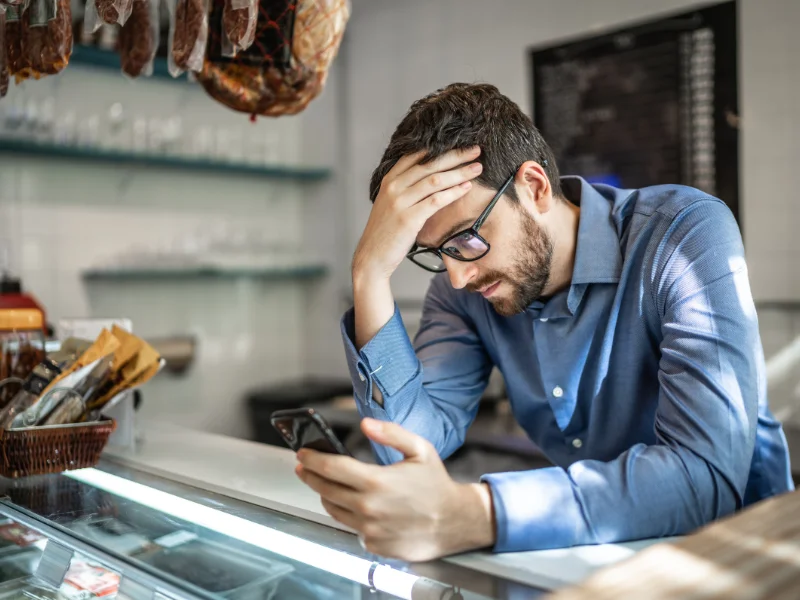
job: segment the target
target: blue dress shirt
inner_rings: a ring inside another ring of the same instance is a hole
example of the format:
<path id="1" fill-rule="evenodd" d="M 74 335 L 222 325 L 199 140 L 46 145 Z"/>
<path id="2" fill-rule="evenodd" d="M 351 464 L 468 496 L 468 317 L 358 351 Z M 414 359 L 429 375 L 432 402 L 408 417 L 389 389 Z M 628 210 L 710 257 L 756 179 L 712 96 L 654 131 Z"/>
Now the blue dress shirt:
<path id="1" fill-rule="evenodd" d="M 566 176 L 562 181 L 566 197 L 581 207 L 574 269 L 570 287 L 514 317 L 500 317 L 481 295 L 451 288 L 446 272 L 434 278 L 426 296 L 420 329 L 412 346 L 398 312 L 360 352 L 354 346 L 353 310 L 343 316 L 342 331 L 360 414 L 399 424 L 429 440 L 444 458 L 459 448 L 475 415 L 493 365 L 501 369 L 515 419 L 556 467 L 483 476 L 492 491 L 497 529 L 496 551 L 517 551 L 611 542 L 683 534 L 760 499 L 793 489 L 785 435 L 768 408 L 763 353 L 739 229 L 729 209 L 720 201 L 688 186 L 660 186 L 627 191 Z M 401 459 L 397 450 L 374 446 L 379 460 L 386 464 Z M 375 384 L 383 394 L 383 408 L 372 398 Z"/>

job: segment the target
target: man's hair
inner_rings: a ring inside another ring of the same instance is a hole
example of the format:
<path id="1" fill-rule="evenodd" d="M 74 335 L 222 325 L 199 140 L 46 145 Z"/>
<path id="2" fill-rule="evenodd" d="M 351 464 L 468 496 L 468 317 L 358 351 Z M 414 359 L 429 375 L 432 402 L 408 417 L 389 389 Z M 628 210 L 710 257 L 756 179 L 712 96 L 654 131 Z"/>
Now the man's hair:
<path id="1" fill-rule="evenodd" d="M 453 83 L 413 103 L 393 134 L 378 167 L 373 172 L 370 184 L 370 198 L 373 203 L 379 192 L 382 180 L 401 157 L 421 151 L 428 152 L 422 163 L 428 162 L 449 151 L 478 145 L 482 151 L 478 159 L 484 168 L 476 182 L 496 191 L 525 161 L 533 160 L 542 165 L 549 179 L 554 196 L 561 197 L 559 173 L 552 151 L 538 130 L 517 105 L 492 85 Z M 507 193 L 513 201 L 518 201 L 514 186 L 509 186 Z"/>

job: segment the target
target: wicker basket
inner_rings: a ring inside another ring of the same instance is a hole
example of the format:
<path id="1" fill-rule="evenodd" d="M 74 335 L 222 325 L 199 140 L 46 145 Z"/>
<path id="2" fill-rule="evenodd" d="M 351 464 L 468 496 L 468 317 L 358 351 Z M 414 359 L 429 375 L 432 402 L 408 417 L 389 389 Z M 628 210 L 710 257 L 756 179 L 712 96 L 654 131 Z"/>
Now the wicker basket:
<path id="1" fill-rule="evenodd" d="M 9 478 L 18 478 L 32 475 L 56 473 L 95 466 L 99 462 L 101 454 L 111 434 L 116 429 L 116 423 L 109 418 L 98 422 L 32 427 L 4 430 L 0 430 L 0 475 Z"/>

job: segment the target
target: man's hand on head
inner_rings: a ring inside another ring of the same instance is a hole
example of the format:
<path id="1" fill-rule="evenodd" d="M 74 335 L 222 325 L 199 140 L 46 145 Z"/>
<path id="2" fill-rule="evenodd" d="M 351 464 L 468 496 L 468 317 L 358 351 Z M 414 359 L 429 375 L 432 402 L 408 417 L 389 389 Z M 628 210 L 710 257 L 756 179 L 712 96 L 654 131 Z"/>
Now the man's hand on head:
<path id="1" fill-rule="evenodd" d="M 421 152 L 401 158 L 384 177 L 367 224 L 357 247 L 353 261 L 353 278 L 388 279 L 399 266 L 411 248 L 426 221 L 437 212 L 467 194 L 472 186 L 472 181 L 482 172 L 482 164 L 473 162 L 480 154 L 480 148 L 476 146 L 470 149 L 450 151 L 425 164 L 420 164 L 426 153 Z"/>
<path id="2" fill-rule="evenodd" d="M 369 465 L 348 457 L 303 450 L 298 453 L 299 464 L 295 470 L 299 478 L 321 495 L 323 507 L 334 519 L 358 532 L 367 550 L 385 557 L 417 562 L 465 551 L 492 546 L 496 540 L 491 495 L 486 484 L 459 484 L 451 479 L 431 443 L 395 424 L 364 418 L 361 429 L 374 442 L 397 449 L 405 456 L 404 460 L 389 466 Z"/>
<path id="3" fill-rule="evenodd" d="M 401 158 L 383 179 L 368 221 L 354 255 L 352 269 L 355 316 L 355 345 L 358 350 L 368 343 L 389 320 L 394 312 L 394 300 L 389 280 L 416 242 L 416 238 L 428 219 L 440 210 L 467 194 L 472 186 L 472 181 L 482 172 L 482 164 L 473 162 L 480 154 L 480 148 L 476 146 L 471 149 L 450 151 L 425 164 L 419 164 L 426 154 L 422 152 Z"/>

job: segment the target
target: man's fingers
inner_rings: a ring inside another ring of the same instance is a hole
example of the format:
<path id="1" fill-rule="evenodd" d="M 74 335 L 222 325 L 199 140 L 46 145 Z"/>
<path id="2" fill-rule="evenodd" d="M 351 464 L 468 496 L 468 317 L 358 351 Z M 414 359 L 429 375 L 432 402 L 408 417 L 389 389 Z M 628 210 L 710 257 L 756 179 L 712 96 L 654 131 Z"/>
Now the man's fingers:
<path id="1" fill-rule="evenodd" d="M 373 477 L 378 474 L 374 471 L 379 467 L 363 463 L 351 457 L 318 452 L 312 450 L 304 449 L 299 451 L 297 457 L 304 469 L 332 482 L 337 483 L 356 490 L 363 490 L 369 487 Z"/>
<path id="2" fill-rule="evenodd" d="M 474 161 L 480 154 L 480 148 L 476 146 L 470 149 L 454 150 L 448 152 L 425 164 L 416 164 L 411 166 L 404 172 L 393 178 L 400 189 L 405 189 L 415 185 L 427 177 L 434 174 L 447 172 L 456 169 L 461 166 Z"/>
<path id="3" fill-rule="evenodd" d="M 468 182 L 479 176 L 483 169 L 483 167 L 480 163 L 474 162 L 456 169 L 431 174 L 406 190 L 402 195 L 405 205 L 409 206 L 414 204 L 431 196 L 435 193 L 444 191 L 458 186 L 463 183 Z"/>
<path id="4" fill-rule="evenodd" d="M 467 194 L 473 186 L 472 182 L 468 181 L 459 185 L 435 193 L 424 199 L 408 209 L 413 216 L 414 222 L 419 224 L 420 230 L 425 222 L 435 213 Z"/>
<path id="5" fill-rule="evenodd" d="M 420 162 L 425 157 L 427 153 L 426 151 L 420 151 L 415 153 L 403 156 L 397 162 L 387 173 L 384 177 L 384 181 L 394 180 L 409 169 Z"/>
<path id="6" fill-rule="evenodd" d="M 362 422 L 362 430 L 368 438 L 377 443 L 394 448 L 399 451 L 407 458 L 413 458 L 426 459 L 429 455 L 431 447 L 427 440 L 406 430 L 399 425 L 389 422 L 384 422 L 373 419 L 365 418 Z"/>
<path id="7" fill-rule="evenodd" d="M 350 528 L 356 531 L 361 531 L 362 524 L 358 517 L 352 512 L 328 501 L 322 497 L 321 502 L 327 513 L 337 521 Z"/>
<path id="8" fill-rule="evenodd" d="M 296 469 L 297 476 L 307 485 L 324 499 L 331 503 L 348 510 L 356 506 L 358 498 L 358 493 L 354 490 L 328 480 L 323 478 L 301 466 Z"/>

